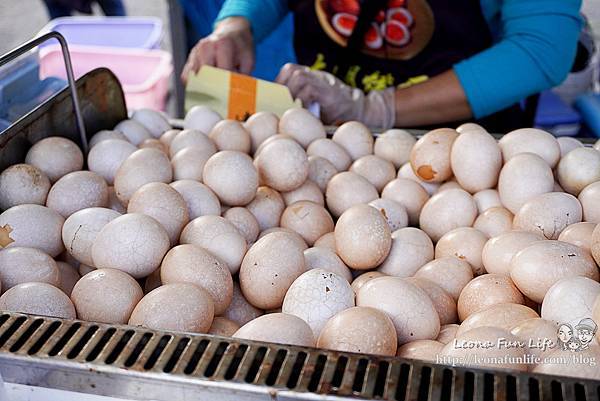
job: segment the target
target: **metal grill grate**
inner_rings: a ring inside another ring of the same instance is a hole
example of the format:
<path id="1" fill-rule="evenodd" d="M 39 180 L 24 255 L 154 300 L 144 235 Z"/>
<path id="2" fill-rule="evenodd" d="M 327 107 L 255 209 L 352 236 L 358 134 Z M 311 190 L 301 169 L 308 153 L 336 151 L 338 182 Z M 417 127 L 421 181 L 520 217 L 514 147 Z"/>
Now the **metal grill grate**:
<path id="1" fill-rule="evenodd" d="M 394 400 L 453 400 L 514 400 L 591 401 L 599 399 L 600 383 L 582 380 L 447 367 L 392 358 L 380 358 L 348 353 L 330 352 L 306 348 L 243 341 L 213 336 L 171 333 L 124 326 L 116 326 L 14 314 L 1 314 L 0 319 L 0 371 L 7 381 L 122 397 L 163 400 L 194 399 L 229 399 L 235 394 L 236 399 L 305 399 L 312 393 L 321 395 L 324 399 L 341 397 Z"/>

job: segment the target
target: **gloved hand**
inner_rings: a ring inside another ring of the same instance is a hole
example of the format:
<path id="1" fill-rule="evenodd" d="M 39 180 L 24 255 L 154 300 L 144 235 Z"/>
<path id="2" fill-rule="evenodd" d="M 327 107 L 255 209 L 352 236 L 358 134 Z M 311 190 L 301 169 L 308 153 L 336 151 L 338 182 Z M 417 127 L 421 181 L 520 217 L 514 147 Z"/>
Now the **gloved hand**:
<path id="1" fill-rule="evenodd" d="M 395 120 L 395 88 L 391 87 L 381 91 L 371 91 L 367 96 L 362 90 L 350 87 L 331 74 L 323 71 L 314 71 L 305 66 L 288 63 L 281 70 L 276 80 L 277 82 L 288 86 L 293 97 L 301 99 L 305 107 L 314 102 L 320 103 L 321 117 L 324 123 L 329 124 L 353 120 L 361 122 L 370 127 L 388 129 L 394 126 Z"/>

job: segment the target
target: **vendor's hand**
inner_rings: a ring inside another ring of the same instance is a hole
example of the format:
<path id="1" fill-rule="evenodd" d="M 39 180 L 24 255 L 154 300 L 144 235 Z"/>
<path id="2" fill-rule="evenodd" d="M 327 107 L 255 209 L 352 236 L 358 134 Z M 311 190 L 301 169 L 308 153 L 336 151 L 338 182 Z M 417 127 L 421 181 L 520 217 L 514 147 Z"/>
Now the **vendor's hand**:
<path id="1" fill-rule="evenodd" d="M 253 40 L 249 22 L 244 17 L 231 17 L 225 19 L 218 23 L 211 35 L 199 41 L 191 51 L 181 76 L 182 80 L 186 83 L 189 73 L 197 73 L 202 65 L 208 65 L 238 72 L 245 74 L 249 74 L 253 70 L 255 60 Z"/>
<path id="2" fill-rule="evenodd" d="M 311 70 L 307 67 L 294 64 L 286 64 L 281 70 L 277 78 L 277 82 L 288 86 L 293 97 L 301 99 L 305 107 L 314 102 L 320 103 L 321 117 L 325 124 L 331 124 L 353 120 L 362 122 L 367 126 L 387 129 L 394 126 L 395 118 L 395 88 L 389 88 L 383 91 L 372 91 L 367 95 L 362 91 L 347 85 L 330 73 Z"/>

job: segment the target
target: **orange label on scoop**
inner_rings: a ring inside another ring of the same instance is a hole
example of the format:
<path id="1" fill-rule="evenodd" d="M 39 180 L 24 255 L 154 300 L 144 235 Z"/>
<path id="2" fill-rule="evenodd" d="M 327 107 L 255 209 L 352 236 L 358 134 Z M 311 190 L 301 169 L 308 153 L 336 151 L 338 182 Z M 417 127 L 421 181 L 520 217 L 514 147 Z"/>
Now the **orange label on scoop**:
<path id="1" fill-rule="evenodd" d="M 12 231 L 12 227 L 7 224 L 3 226 L 0 226 L 0 248 L 4 248 L 15 241 L 9 236 Z"/>
<path id="2" fill-rule="evenodd" d="M 231 73 L 230 77 L 230 81 L 228 109 L 228 118 L 240 121 L 244 121 L 251 115 L 255 113 L 256 109 L 256 93 L 257 83 L 256 79 L 248 76 L 235 73 Z"/>

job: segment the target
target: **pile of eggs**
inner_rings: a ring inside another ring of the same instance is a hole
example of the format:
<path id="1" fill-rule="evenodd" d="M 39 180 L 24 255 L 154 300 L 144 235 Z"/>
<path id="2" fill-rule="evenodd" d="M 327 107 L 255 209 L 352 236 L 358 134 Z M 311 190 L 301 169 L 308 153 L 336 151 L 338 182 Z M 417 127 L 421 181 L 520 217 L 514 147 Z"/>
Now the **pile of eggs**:
<path id="1" fill-rule="evenodd" d="M 92 136 L 87 161 L 76 144 L 63 137 L 50 137 L 33 144 L 23 164 L 12 165 L 0 174 L 0 310 L 170 330 L 215 334 L 255 340 L 448 363 L 458 363 L 600 379 L 600 371 L 595 365 L 523 362 L 527 353 L 542 359 L 567 353 L 557 339 L 559 328 L 569 324 L 572 342 L 580 321 L 600 323 L 600 148 L 584 147 L 576 138 L 556 138 L 538 129 L 519 129 L 497 140 L 475 123 L 430 131 L 418 140 L 403 130 L 392 129 L 375 138 L 363 124 L 351 121 L 338 127 L 330 140 L 321 122 L 303 109 L 289 109 L 281 118 L 266 112 L 255 113 L 244 123 L 224 119 L 207 107 L 194 107 L 186 116 L 183 130 L 174 130 L 162 114 L 141 109 L 112 129 Z M 600 345 L 595 339 L 579 344 L 578 354 L 600 360 Z M 531 343 L 545 338 L 546 347 Z"/>

